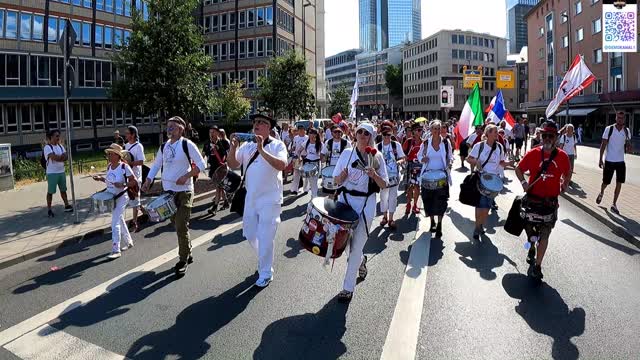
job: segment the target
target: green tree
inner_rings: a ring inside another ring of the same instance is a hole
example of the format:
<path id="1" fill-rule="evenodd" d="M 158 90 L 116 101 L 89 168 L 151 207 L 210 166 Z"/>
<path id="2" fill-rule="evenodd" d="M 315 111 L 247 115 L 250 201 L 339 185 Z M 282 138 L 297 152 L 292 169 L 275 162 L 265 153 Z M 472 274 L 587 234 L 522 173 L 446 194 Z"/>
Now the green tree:
<path id="1" fill-rule="evenodd" d="M 114 64 L 119 74 L 108 91 L 112 99 L 123 104 L 126 110 L 139 115 L 158 113 L 163 117 L 178 115 L 185 117 L 211 111 L 213 103 L 212 98 L 213 91 L 208 87 L 212 64 L 212 59 L 202 51 L 203 45 L 203 35 L 193 16 L 200 0 L 156 0 L 148 1 L 150 17 L 145 21 L 140 13 L 134 10 L 131 36 L 113 57 Z"/>
<path id="2" fill-rule="evenodd" d="M 348 116 L 350 112 L 350 99 L 351 97 L 348 90 L 346 86 L 340 85 L 332 95 L 332 100 L 329 109 L 329 113 L 331 116 L 337 113 L 341 113 L 345 116 Z"/>
<path id="3" fill-rule="evenodd" d="M 398 65 L 387 65 L 385 72 L 385 79 L 386 85 L 389 90 L 390 95 L 397 98 L 402 99 L 403 95 L 403 68 L 402 63 Z"/>
<path id="4" fill-rule="evenodd" d="M 258 97 L 264 101 L 266 106 L 273 110 L 275 117 L 285 117 L 291 119 L 298 117 L 308 117 L 316 111 L 315 99 L 311 85 L 311 76 L 306 73 L 305 59 L 298 52 L 292 51 L 288 51 L 285 55 L 276 57 L 270 60 L 267 66 L 268 76 L 258 78 L 260 88 Z"/>
<path id="5" fill-rule="evenodd" d="M 222 88 L 216 91 L 214 98 L 213 107 L 213 112 L 222 112 L 224 115 L 224 119 L 222 122 L 225 127 L 233 126 L 240 120 L 249 113 L 251 106 L 250 102 L 244 95 L 243 83 L 239 81 L 233 81 L 228 83 Z"/>

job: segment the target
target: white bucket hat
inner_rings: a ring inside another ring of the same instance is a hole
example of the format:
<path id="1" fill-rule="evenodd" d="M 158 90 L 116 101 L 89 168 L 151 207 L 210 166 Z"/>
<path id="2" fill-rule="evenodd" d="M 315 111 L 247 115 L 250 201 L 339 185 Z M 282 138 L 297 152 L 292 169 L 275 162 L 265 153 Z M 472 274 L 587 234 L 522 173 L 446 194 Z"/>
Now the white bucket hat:
<path id="1" fill-rule="evenodd" d="M 371 135 L 369 139 L 369 143 L 368 146 L 375 147 L 375 143 L 376 133 L 375 128 L 372 124 L 368 123 L 360 123 L 356 129 L 356 134 L 358 130 L 363 129 L 370 133 Z"/>

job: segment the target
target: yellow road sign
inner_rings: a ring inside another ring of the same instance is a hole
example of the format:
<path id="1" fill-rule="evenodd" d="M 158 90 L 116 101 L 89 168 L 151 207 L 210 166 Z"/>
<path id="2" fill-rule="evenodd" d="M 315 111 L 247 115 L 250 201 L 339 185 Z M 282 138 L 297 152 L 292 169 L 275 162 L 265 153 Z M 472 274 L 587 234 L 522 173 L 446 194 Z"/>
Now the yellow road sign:
<path id="1" fill-rule="evenodd" d="M 513 89 L 515 86 L 515 79 L 513 71 L 497 71 L 496 74 L 496 85 L 498 89 Z"/>

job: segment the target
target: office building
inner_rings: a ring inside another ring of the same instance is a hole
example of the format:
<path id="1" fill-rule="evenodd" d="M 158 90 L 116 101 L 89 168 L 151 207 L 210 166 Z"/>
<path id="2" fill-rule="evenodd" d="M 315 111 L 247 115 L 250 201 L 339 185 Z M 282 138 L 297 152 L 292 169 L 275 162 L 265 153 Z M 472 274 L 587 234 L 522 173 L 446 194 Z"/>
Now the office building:
<path id="1" fill-rule="evenodd" d="M 375 116 L 382 116 L 388 118 L 399 113 L 402 106 L 401 100 L 391 96 L 386 85 L 385 74 L 387 65 L 396 65 L 401 64 L 402 58 L 402 45 L 398 45 L 378 52 L 364 52 L 356 56 L 358 79 L 358 91 L 357 112 L 360 117 L 365 117 L 371 119 Z"/>
<path id="2" fill-rule="evenodd" d="M 322 112 L 317 117 L 326 117 L 326 97 L 324 45 L 324 0 L 238 0 L 236 14 L 236 2 L 228 0 L 205 0 L 200 15 L 205 34 L 204 52 L 212 57 L 214 62 L 212 73 L 212 87 L 218 88 L 235 79 L 243 80 L 247 89 L 246 95 L 251 99 L 252 111 L 262 104 L 256 97 L 258 82 L 258 78 L 264 75 L 268 61 L 274 57 L 292 49 L 303 52 L 307 65 L 307 72 L 313 77 L 312 88 Z M 205 115 L 205 121 L 216 121 L 221 114 Z"/>
<path id="3" fill-rule="evenodd" d="M 532 1 L 522 0 L 507 9 L 507 36 L 509 43 L 509 54 L 518 54 L 522 48 L 527 45 L 527 27 L 525 19 L 525 15 L 531 10 L 537 1 L 538 0 Z"/>
<path id="4" fill-rule="evenodd" d="M 421 41 L 406 46 L 403 50 L 403 92 L 404 112 L 409 116 L 421 116 L 445 118 L 459 115 L 468 97 L 470 90 L 463 87 L 463 67 L 476 70 L 482 67 L 483 77 L 481 95 L 483 107 L 489 104 L 490 100 L 497 93 L 496 82 L 496 74 L 497 70 L 507 65 L 506 48 L 506 39 L 490 35 L 458 30 L 442 30 Z M 454 107 L 448 110 L 448 115 L 440 108 L 440 89 L 442 85 L 454 85 Z M 506 102 L 505 106 L 509 109 L 517 108 L 516 99 L 511 90 L 504 89 L 503 94 Z"/>
<path id="5" fill-rule="evenodd" d="M 405 43 L 419 41 L 421 37 L 421 0 L 359 0 L 359 32 L 360 48 L 366 51 L 379 51 Z"/>
<path id="6" fill-rule="evenodd" d="M 351 49 L 326 58 L 325 61 L 325 74 L 328 92 L 333 93 L 341 86 L 345 86 L 351 94 L 357 75 L 356 60 L 356 55 L 360 54 L 363 51 L 359 49 Z"/>
<path id="7" fill-rule="evenodd" d="M 530 117 L 544 116 L 545 110 L 551 99 L 555 97 L 559 84 L 576 54 L 582 54 L 585 63 L 597 79 L 578 96 L 570 100 L 569 120 L 564 105 L 556 115 L 557 121 L 564 123 L 568 120 L 576 125 L 583 124 L 586 139 L 599 139 L 605 126 L 614 122 L 615 116 L 614 108 L 627 112 L 627 124 L 635 137 L 640 135 L 640 53 L 606 53 L 602 51 L 602 1 L 580 0 L 569 3 L 543 0 L 527 14 L 528 35 L 529 80 L 528 85 L 529 101 L 525 105 Z"/>
<path id="8" fill-rule="evenodd" d="M 157 141 L 160 129 L 157 116 L 136 117 L 108 99 L 106 88 L 113 80 L 115 69 L 108 57 L 115 52 L 115 48 L 130 36 L 130 23 L 133 9 L 137 8 L 148 16 L 146 5 L 142 1 L 118 0 L 93 1 L 87 0 L 45 0 L 39 1 L 3 0 L 0 6 L 0 143 L 11 143 L 15 154 L 34 156 L 40 151 L 45 139 L 45 132 L 51 129 L 61 129 L 65 138 L 66 123 L 63 102 L 62 78 L 63 64 L 62 53 L 57 42 L 63 30 L 66 19 L 70 19 L 77 35 L 71 63 L 74 68 L 74 87 L 70 104 L 70 112 L 74 151 L 87 151 L 105 147 L 111 144 L 114 130 L 124 131 L 127 124 L 136 124 L 145 142 Z"/>

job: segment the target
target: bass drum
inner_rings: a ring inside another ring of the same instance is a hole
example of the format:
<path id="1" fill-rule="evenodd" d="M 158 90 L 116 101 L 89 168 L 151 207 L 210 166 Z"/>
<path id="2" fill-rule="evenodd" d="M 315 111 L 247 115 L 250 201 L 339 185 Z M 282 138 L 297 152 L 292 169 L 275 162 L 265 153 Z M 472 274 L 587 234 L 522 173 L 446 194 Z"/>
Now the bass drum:
<path id="1" fill-rule="evenodd" d="M 225 165 L 220 165 L 216 170 L 213 175 L 212 180 L 217 186 L 221 186 L 226 193 L 230 194 L 235 193 L 238 189 L 240 185 L 242 178 L 240 175 L 231 170 Z"/>
<path id="2" fill-rule="evenodd" d="M 316 197 L 309 203 L 306 216 L 299 234 L 299 239 L 305 249 L 316 255 L 326 258 L 329 245 L 327 241 L 327 236 L 329 232 L 335 234 L 334 244 L 330 258 L 339 258 L 344 251 L 353 231 L 358 226 L 359 216 L 350 206 L 334 200 Z"/>

